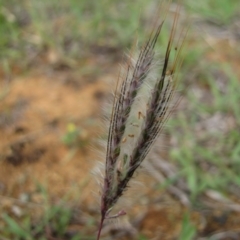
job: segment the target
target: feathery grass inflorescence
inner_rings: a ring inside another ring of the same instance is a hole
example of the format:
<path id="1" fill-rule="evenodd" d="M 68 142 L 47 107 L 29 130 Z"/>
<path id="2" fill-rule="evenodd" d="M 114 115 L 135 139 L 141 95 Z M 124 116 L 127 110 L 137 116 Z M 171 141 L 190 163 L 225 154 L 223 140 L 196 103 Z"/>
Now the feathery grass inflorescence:
<path id="1" fill-rule="evenodd" d="M 137 168 L 139 167 L 150 151 L 161 131 L 170 113 L 170 103 L 177 84 L 177 77 L 176 72 L 179 68 L 181 63 L 180 56 L 183 41 L 178 40 L 177 47 L 173 48 L 179 13 L 179 8 L 175 15 L 167 46 L 166 47 L 163 63 L 159 68 L 160 72 L 156 77 L 151 76 L 151 71 L 157 66 L 155 53 L 154 49 L 163 26 L 169 6 L 169 1 L 161 9 L 165 15 L 156 29 L 150 36 L 148 41 L 140 51 L 136 63 L 131 59 L 127 62 L 126 71 L 123 78 L 119 77 L 115 92 L 109 128 L 106 155 L 105 173 L 101 201 L 101 219 L 97 238 L 99 240 L 104 219 L 120 216 L 126 214 L 123 210 L 111 217 L 109 215 L 111 210 L 126 189 L 129 182 Z M 170 56 L 173 49 L 176 50 L 172 61 L 170 61 Z"/>

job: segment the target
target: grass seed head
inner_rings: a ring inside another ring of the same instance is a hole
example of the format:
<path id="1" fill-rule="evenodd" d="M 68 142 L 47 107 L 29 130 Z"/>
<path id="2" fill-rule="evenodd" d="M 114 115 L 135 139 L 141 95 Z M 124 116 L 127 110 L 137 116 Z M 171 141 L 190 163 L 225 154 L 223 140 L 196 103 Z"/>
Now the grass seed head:
<path id="1" fill-rule="evenodd" d="M 113 102 L 109 128 L 106 153 L 105 172 L 101 200 L 101 223 L 99 228 L 98 239 L 99 239 L 102 226 L 104 219 L 111 218 L 109 215 L 111 210 L 123 194 L 127 187 L 129 182 L 152 148 L 162 129 L 170 113 L 171 101 L 177 85 L 177 72 L 181 64 L 180 53 L 183 45 L 178 42 L 178 46 L 173 46 L 176 36 L 177 25 L 179 13 L 179 8 L 175 15 L 165 52 L 163 63 L 159 66 L 156 59 L 155 48 L 158 38 L 161 33 L 169 3 L 169 1 L 162 6 L 164 16 L 150 36 L 146 43 L 140 50 L 136 60 L 132 59 L 132 53 L 130 58 L 126 63 L 125 74 L 118 79 Z M 124 210 L 112 216 L 114 218 L 125 214 Z M 174 51 L 174 56 L 171 55 L 172 51 Z"/>

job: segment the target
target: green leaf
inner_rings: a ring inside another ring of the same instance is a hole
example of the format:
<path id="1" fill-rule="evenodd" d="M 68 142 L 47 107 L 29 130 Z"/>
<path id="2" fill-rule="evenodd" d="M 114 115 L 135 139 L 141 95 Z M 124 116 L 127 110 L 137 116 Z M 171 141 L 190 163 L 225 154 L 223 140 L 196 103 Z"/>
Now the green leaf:
<path id="1" fill-rule="evenodd" d="M 25 239 L 29 239 L 29 237 L 30 237 L 28 232 L 21 227 L 16 221 L 6 214 L 1 215 L 6 222 L 9 227 L 9 230 L 12 235 L 13 233 L 15 237 L 20 237 Z"/>
<path id="2" fill-rule="evenodd" d="M 182 229 L 180 235 L 179 240 L 192 240 L 194 237 L 196 233 L 196 228 L 191 222 L 191 220 L 188 213 L 186 213 L 183 218 L 182 225 Z"/>

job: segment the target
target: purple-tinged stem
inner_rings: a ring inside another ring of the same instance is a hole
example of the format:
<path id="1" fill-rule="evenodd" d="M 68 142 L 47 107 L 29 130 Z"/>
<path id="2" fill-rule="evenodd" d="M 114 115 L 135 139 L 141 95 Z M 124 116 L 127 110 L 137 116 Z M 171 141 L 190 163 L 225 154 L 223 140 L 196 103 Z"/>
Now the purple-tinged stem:
<path id="1" fill-rule="evenodd" d="M 105 215 L 102 215 L 101 220 L 99 226 L 97 238 L 97 240 L 101 239 L 100 238 L 101 232 L 103 225 L 103 223 L 105 219 Z"/>

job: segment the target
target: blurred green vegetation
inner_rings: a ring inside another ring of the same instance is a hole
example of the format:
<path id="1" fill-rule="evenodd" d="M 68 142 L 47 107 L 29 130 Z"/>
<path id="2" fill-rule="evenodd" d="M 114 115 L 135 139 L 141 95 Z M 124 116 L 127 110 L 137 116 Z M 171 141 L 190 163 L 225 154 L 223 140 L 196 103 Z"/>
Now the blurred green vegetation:
<path id="1" fill-rule="evenodd" d="M 227 24 L 231 23 L 231 22 L 236 15 L 239 14 L 240 9 L 238 0 L 233 0 L 229 1 L 225 0 L 217 0 L 219 1 L 211 0 L 195 1 L 189 0 L 185 0 L 184 3 L 190 10 L 192 12 L 209 20 L 219 24 L 220 25 Z"/>
<path id="2" fill-rule="evenodd" d="M 96 1 L 80 0 L 82 1 L 70 0 L 64 0 L 60 1 L 54 0 L 49 1 L 45 0 L 41 1 L 33 0 L 30 1 L 26 0 L 20 1 L 12 0 L 6 1 L 2 0 L 0 12 L 0 38 L 1 59 L 7 59 L 15 62 L 19 64 L 18 59 L 25 60 L 26 63 L 43 51 L 48 49 L 52 49 L 64 59 L 80 59 L 86 56 L 95 47 L 103 47 L 109 49 L 121 49 L 130 46 L 136 37 L 134 34 L 137 30 L 143 31 L 139 24 L 141 21 L 141 10 L 145 9 L 149 6 L 146 1 L 140 0 L 135 3 L 130 3 L 126 0 L 120 2 L 108 0 Z"/>
<path id="3" fill-rule="evenodd" d="M 185 176 L 191 193 L 197 202 L 197 196 L 207 189 L 212 189 L 227 193 L 229 184 L 235 184 L 239 185 L 239 173 L 240 169 L 239 152 L 240 147 L 239 136 L 236 132 L 240 125 L 239 119 L 240 115 L 239 110 L 236 106 L 240 100 L 238 92 L 239 86 L 239 79 L 231 72 L 226 69 L 225 73 L 228 80 L 223 93 L 219 87 L 217 81 L 212 77 L 210 69 L 206 83 L 209 90 L 209 95 L 210 101 L 200 101 L 193 91 L 189 90 L 187 96 L 191 104 L 190 108 L 186 111 L 180 113 L 170 120 L 170 126 L 169 131 L 179 140 L 177 148 L 170 150 L 171 157 L 180 164 L 181 174 Z M 229 119 L 236 121 L 234 129 L 224 130 L 220 128 L 227 128 Z M 202 131 L 197 128 L 200 128 L 202 123 Z M 223 64 L 222 68 L 226 67 Z"/>
<path id="4" fill-rule="evenodd" d="M 82 231 L 68 229 L 70 225 L 79 224 L 80 222 L 81 215 L 76 215 L 80 212 L 77 210 L 73 211 L 73 207 L 67 207 L 68 203 L 68 196 L 63 196 L 60 204 L 52 204 L 49 197 L 47 189 L 42 185 L 38 185 L 39 191 L 44 200 L 44 204 L 34 207 L 41 208 L 43 212 L 42 217 L 37 219 L 32 213 L 28 214 L 24 214 L 21 218 L 17 219 L 6 213 L 2 213 L 0 217 L 7 224 L 4 228 L 0 226 L 1 236 L 7 237 L 7 239 L 12 239 L 17 240 L 21 239 L 28 240 L 36 240 L 34 239 L 45 240 L 50 238 L 54 235 L 56 239 L 82 240 L 81 239 L 91 240 L 95 239 L 93 235 L 86 233 L 89 227 L 93 226 L 94 220 L 89 215 L 88 221 L 85 227 Z"/>

